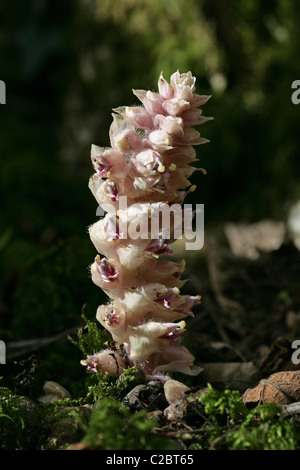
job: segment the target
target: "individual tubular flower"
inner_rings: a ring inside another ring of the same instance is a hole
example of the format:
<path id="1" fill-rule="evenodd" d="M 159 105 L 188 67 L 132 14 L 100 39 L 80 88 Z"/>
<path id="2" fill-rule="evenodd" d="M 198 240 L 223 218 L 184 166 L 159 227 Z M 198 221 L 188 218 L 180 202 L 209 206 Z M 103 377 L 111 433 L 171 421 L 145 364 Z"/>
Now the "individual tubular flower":
<path id="1" fill-rule="evenodd" d="M 105 374 L 110 376 L 115 377 L 119 376 L 123 371 L 125 367 L 125 360 L 118 352 L 108 349 L 88 356 L 86 359 L 81 361 L 81 364 L 87 367 L 87 369 L 96 372 L 100 370 Z"/>
<path id="2" fill-rule="evenodd" d="M 109 299 L 108 304 L 99 306 L 96 316 L 101 325 L 109 331 L 114 342 L 121 346 L 126 356 L 127 365 L 134 365 L 142 369 L 150 377 L 157 377 L 164 382 L 170 379 L 172 372 L 178 371 L 190 375 L 197 375 L 202 369 L 194 365 L 194 357 L 181 343 L 185 328 L 184 318 L 194 316 L 193 308 L 200 302 L 200 296 L 183 295 L 180 290 L 186 281 L 182 277 L 185 266 L 184 260 L 177 264 L 164 258 L 173 252 L 169 246 L 176 238 L 176 231 L 182 224 L 182 204 L 187 194 L 195 189 L 188 180 L 195 171 L 206 172 L 195 166 L 196 158 L 194 146 L 209 142 L 193 128 L 213 118 L 203 116 L 201 107 L 211 97 L 195 94 L 195 79 L 190 72 L 180 74 L 177 70 L 167 83 L 161 72 L 158 82 L 158 91 L 133 90 L 134 95 L 140 100 L 141 106 L 125 106 L 113 109 L 113 121 L 109 132 L 111 147 L 102 148 L 92 144 L 91 159 L 95 172 L 90 179 L 89 186 L 98 203 L 107 212 L 105 216 L 89 227 L 89 235 L 98 253 L 91 267 L 91 276 L 94 283 L 104 290 Z M 107 349 L 88 357 L 82 362 L 91 370 L 101 369 L 106 373 L 115 376 L 122 372 L 125 366 L 124 358 Z M 169 395 L 179 396 L 185 388 L 180 384 L 176 393 L 176 380 L 166 387 Z M 169 219 L 167 228 L 162 211 L 176 207 L 177 209 Z M 179 224 L 175 219 L 179 215 Z"/>

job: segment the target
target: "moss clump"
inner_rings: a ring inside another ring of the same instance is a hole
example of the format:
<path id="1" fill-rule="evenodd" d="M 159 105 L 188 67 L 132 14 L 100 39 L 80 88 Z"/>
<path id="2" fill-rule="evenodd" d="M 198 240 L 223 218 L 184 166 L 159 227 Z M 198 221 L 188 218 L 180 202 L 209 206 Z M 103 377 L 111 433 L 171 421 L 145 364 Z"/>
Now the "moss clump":
<path id="1" fill-rule="evenodd" d="M 299 449 L 300 443 L 300 428 L 299 424 L 294 423 L 288 420 L 280 418 L 279 414 L 281 410 L 280 407 L 274 404 L 264 404 L 256 407 L 249 412 L 245 420 L 241 425 L 239 429 L 228 434 L 227 439 L 229 450 L 294 450 Z"/>
<path id="2" fill-rule="evenodd" d="M 91 414 L 91 407 L 82 406 L 82 400 L 72 400 L 68 398 L 40 405 L 42 408 L 42 416 L 41 427 L 44 431 L 44 438 L 41 442 L 40 446 L 41 450 L 48 450 L 65 449 L 71 444 L 78 442 L 84 434 L 83 432 L 81 423 L 87 424 Z"/>
<path id="3" fill-rule="evenodd" d="M 89 355 L 91 355 L 105 348 L 106 347 L 105 343 L 111 339 L 106 330 L 99 328 L 95 322 L 88 319 L 85 314 L 83 309 L 81 316 L 85 323 L 83 327 L 79 328 L 77 332 L 77 339 L 70 337 L 69 336 L 69 340 L 81 351 L 84 358 Z"/>
<path id="4" fill-rule="evenodd" d="M 285 418 L 281 417 L 281 407 L 275 404 L 260 404 L 250 410 L 247 407 L 242 401 L 238 391 L 226 390 L 222 392 L 215 390 L 209 385 L 209 390 L 200 396 L 199 401 L 204 404 L 205 421 L 201 430 L 194 442 L 190 445 L 189 449 L 215 449 L 238 450 L 292 450 L 299 449 L 300 445 L 300 426 L 298 422 Z"/>
<path id="5" fill-rule="evenodd" d="M 11 448 L 22 449 L 24 445 L 24 435 L 23 431 L 25 426 L 20 407 L 19 408 L 18 404 L 22 397 L 15 397 L 7 387 L 0 387 L 0 450 L 10 450 Z"/>
<path id="6" fill-rule="evenodd" d="M 158 437 L 151 433 L 156 425 L 154 420 L 147 418 L 147 413 L 144 411 L 133 413 L 124 405 L 116 400 L 105 398 L 94 408 L 88 425 L 83 425 L 85 435 L 82 441 L 87 444 L 88 448 L 103 450 L 147 450 L 170 449 L 175 448 L 169 440 L 163 437 Z"/>
<path id="7" fill-rule="evenodd" d="M 226 390 L 221 393 L 218 391 L 212 388 L 210 384 L 208 386 L 209 390 L 200 396 L 200 401 L 204 403 L 204 411 L 216 425 L 224 421 L 224 416 L 228 421 L 228 417 L 229 418 L 235 421 L 239 420 L 247 416 L 247 409 L 243 402 L 241 401 L 239 392 L 234 390 Z"/>
<path id="8" fill-rule="evenodd" d="M 116 379 L 105 374 L 103 374 L 100 370 L 96 372 L 91 371 L 87 371 L 88 377 L 88 391 L 84 399 L 86 403 L 94 404 L 100 401 L 106 397 L 115 397 L 117 393 L 116 388 Z"/>

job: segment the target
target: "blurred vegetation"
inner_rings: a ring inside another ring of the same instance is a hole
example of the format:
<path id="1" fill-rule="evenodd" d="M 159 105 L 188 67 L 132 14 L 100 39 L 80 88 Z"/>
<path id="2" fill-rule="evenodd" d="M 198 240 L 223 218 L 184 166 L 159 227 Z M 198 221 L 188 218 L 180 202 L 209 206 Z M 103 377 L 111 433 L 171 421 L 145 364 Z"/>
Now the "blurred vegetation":
<path id="1" fill-rule="evenodd" d="M 96 253 L 87 235 L 87 227 L 96 220 L 96 204 L 87 186 L 92 170 L 89 154 L 91 144 L 109 145 L 108 136 L 112 107 L 136 104 L 131 88 L 155 89 L 161 69 L 167 79 L 177 68 L 181 72 L 191 70 L 197 78 L 197 93 L 214 95 L 206 106 L 204 114 L 214 116 L 215 120 L 203 127 L 202 134 L 212 142 L 198 149 L 201 165 L 207 169 L 207 176 L 193 176 L 192 182 L 198 184 L 198 191 L 189 196 L 191 202 L 205 203 L 206 224 L 218 224 L 226 220 L 256 221 L 264 217 L 284 219 L 289 203 L 299 197 L 298 123 L 300 108 L 291 103 L 291 83 L 300 77 L 298 53 L 300 45 L 299 28 L 299 1 L 219 0 L 119 0 L 115 3 L 111 0 L 22 0 L 16 9 L 14 2 L 2 2 L 0 6 L 0 79 L 5 81 L 7 92 L 6 105 L 0 107 L 0 255 L 0 337 L 7 342 L 35 338 L 47 338 L 82 324 L 80 315 L 84 304 L 88 318 L 94 318 L 97 305 L 105 301 L 105 296 L 91 281 L 88 268 Z M 69 379 L 80 375 L 79 357 L 69 343 L 60 343 L 39 350 L 48 358 L 49 370 L 44 366 L 42 377 L 68 385 Z"/>

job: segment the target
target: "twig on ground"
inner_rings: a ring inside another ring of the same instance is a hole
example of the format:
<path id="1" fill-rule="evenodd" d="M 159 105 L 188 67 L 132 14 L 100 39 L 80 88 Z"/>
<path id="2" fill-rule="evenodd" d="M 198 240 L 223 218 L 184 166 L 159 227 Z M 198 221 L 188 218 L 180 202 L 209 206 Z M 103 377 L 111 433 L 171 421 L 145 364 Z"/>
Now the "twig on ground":
<path id="1" fill-rule="evenodd" d="M 23 340 L 11 342 L 6 344 L 7 354 L 7 359 L 12 359 L 23 356 L 23 355 L 41 348 L 47 346 L 52 343 L 58 342 L 67 338 L 68 335 L 77 331 L 80 326 L 76 326 L 57 334 L 50 337 L 29 339 L 27 340 Z"/>

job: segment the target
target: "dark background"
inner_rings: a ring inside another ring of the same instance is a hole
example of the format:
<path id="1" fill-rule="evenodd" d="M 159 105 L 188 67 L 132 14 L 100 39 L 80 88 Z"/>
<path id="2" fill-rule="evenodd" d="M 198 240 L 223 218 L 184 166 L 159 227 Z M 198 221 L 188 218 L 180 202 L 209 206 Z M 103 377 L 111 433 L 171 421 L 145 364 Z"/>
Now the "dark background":
<path id="1" fill-rule="evenodd" d="M 96 254 L 87 234 L 87 227 L 96 220 L 96 203 L 88 188 L 88 180 L 93 171 L 90 161 L 90 147 L 92 143 L 102 146 L 109 145 L 108 134 L 112 108 L 138 103 L 131 90 L 135 88 L 156 90 L 159 73 L 163 70 L 166 80 L 177 68 L 181 72 L 191 71 L 197 78 L 197 93 L 214 95 L 204 108 L 204 114 L 215 118 L 199 130 L 211 143 L 196 149 L 202 165 L 207 171 L 207 175 L 194 174 L 191 181 L 199 186 L 190 202 L 205 203 L 205 226 L 217 226 L 227 221 L 255 222 L 265 218 L 284 220 L 291 203 L 299 198 L 299 125 L 300 107 L 291 102 L 291 83 L 299 78 L 300 26 L 299 1 L 271 0 L 187 0 L 98 0 L 24 0 L 0 3 L 0 79 L 6 83 L 6 104 L 0 107 L 0 337 L 8 343 L 33 338 L 48 338 L 80 325 L 83 307 L 88 317 L 94 318 L 96 307 L 106 299 L 89 277 L 88 267 Z M 63 380 L 79 371 L 69 365 L 79 357 L 71 344 L 57 344 L 46 349 L 48 380 Z"/>

